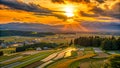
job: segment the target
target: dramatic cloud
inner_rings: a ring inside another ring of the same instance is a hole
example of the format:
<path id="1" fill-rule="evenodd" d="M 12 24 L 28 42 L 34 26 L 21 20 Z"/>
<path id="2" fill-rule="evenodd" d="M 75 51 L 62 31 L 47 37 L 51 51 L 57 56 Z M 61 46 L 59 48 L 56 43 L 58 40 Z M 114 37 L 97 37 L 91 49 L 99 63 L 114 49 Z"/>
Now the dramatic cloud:
<path id="1" fill-rule="evenodd" d="M 103 2 L 107 0 L 105 0 L 95 0 L 100 3 L 105 3 Z"/>
<path id="2" fill-rule="evenodd" d="M 3 20 L 6 21 L 9 19 L 11 20 L 9 21 L 23 21 L 30 22 L 28 21 L 37 22 L 44 22 L 49 21 L 53 23 L 54 20 L 60 23 L 63 22 L 67 22 L 67 20 L 72 18 L 72 19 L 76 20 L 85 21 L 96 21 L 100 20 L 107 22 L 105 21 L 109 22 L 115 20 L 113 21 L 118 21 L 120 18 L 120 1 L 118 0 L 0 0 L 0 21 L 4 22 L 3 21 Z M 72 12 L 74 16 L 73 17 L 69 17 L 65 14 L 69 14 L 69 13 L 68 9 L 71 8 L 74 10 L 70 12 Z M 106 18 L 110 18 L 112 20 L 110 20 Z"/>
<path id="3" fill-rule="evenodd" d="M 50 0 L 54 3 L 65 3 L 64 0 Z"/>
<path id="4" fill-rule="evenodd" d="M 89 14 L 82 11 L 80 11 L 80 15 L 82 16 L 89 17 L 98 17 L 100 15 L 96 14 Z"/>
<path id="5" fill-rule="evenodd" d="M 120 19 L 120 2 L 118 2 L 114 3 L 110 8 L 103 9 L 99 7 L 95 6 L 91 11 L 92 11 L 96 14 L 99 14 L 101 16 L 106 16 L 115 18 Z M 107 7 L 109 7 L 108 5 Z M 105 7 L 106 7 L 106 6 L 105 5 Z"/>
<path id="6" fill-rule="evenodd" d="M 57 3 L 62 4 L 60 3 L 65 4 L 66 4 L 70 3 L 76 5 L 77 3 L 78 9 L 77 7 L 78 14 L 82 15 L 80 16 L 92 17 L 96 17 L 103 16 L 112 17 L 118 19 L 120 19 L 120 1 L 118 0 L 51 0 L 53 3 Z M 82 7 L 83 9 L 85 5 L 86 6 L 88 7 L 86 8 L 83 10 L 84 9 L 81 10 Z M 87 12 L 92 12 L 95 14 L 90 14 Z M 80 4 L 83 4 L 81 7 Z"/>
<path id="7" fill-rule="evenodd" d="M 54 3 L 64 3 L 69 2 L 80 3 L 84 2 L 89 3 L 91 1 L 89 0 L 50 0 Z"/>
<path id="8" fill-rule="evenodd" d="M 52 11 L 50 11 L 45 8 L 41 7 L 40 5 L 36 5 L 32 3 L 27 4 L 21 1 L 17 0 L 0 0 L 0 4 L 6 5 L 7 6 L 13 9 L 23 10 L 33 12 L 39 12 L 46 13 L 50 13 Z"/>
<path id="9" fill-rule="evenodd" d="M 66 16 L 65 15 L 55 14 L 52 12 L 62 12 L 60 11 L 56 11 L 50 10 L 39 5 L 37 5 L 33 3 L 28 3 L 28 4 L 23 2 L 19 0 L 0 0 L 0 4 L 7 6 L 11 9 L 23 10 L 26 11 L 30 12 L 34 12 L 34 15 L 47 16 L 54 16 L 61 19 L 66 20 Z M 16 19 L 15 18 L 15 20 L 16 20 Z"/>

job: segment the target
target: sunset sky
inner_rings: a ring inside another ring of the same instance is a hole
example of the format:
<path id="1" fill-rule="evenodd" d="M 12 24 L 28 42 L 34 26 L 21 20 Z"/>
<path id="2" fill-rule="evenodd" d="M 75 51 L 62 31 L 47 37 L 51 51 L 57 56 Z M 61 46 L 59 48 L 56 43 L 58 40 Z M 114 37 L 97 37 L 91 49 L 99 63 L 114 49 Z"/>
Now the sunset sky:
<path id="1" fill-rule="evenodd" d="M 106 23 L 113 22 L 118 22 L 119 24 L 120 14 L 120 1 L 118 0 L 0 0 L 0 24 L 12 22 L 18 22 L 35 23 L 39 23 L 51 25 L 55 25 L 71 23 L 80 22 L 78 23 L 87 22 L 93 22 L 91 23 L 98 22 L 102 22 Z"/>

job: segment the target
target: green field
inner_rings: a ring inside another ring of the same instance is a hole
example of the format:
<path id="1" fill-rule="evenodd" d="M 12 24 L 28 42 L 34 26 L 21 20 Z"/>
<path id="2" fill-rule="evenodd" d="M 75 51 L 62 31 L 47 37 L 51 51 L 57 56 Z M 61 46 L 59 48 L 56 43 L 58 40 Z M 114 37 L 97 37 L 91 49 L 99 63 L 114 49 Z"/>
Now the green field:
<path id="1" fill-rule="evenodd" d="M 3 51 L 4 55 L 7 54 L 11 54 L 16 52 L 16 48 L 3 48 L 5 49 L 0 49 L 0 51 Z"/>
<path id="2" fill-rule="evenodd" d="M 16 62 L 20 62 L 22 63 L 14 67 L 16 68 L 20 67 L 20 68 L 35 62 L 40 60 L 55 52 L 57 51 L 55 50 L 48 50 L 46 51 L 42 51 L 36 54 L 30 55 L 25 55 L 27 56 L 20 54 L 22 53 L 15 54 L 17 55 L 6 56 L 2 56 L 0 57 L 0 61 L 3 61 L 11 59 L 15 57 L 23 56 L 23 57 L 19 59 L 13 60 L 12 61 L 1 64 L 0 66 L 5 66 Z"/>
<path id="3" fill-rule="evenodd" d="M 71 63 L 76 61 L 79 60 L 92 57 L 93 56 L 95 56 L 95 54 L 87 54 L 83 56 L 79 56 L 76 51 L 72 51 L 72 56 L 67 58 L 62 59 L 54 62 L 54 63 L 48 65 L 44 68 L 69 68 L 69 66 Z"/>
<path id="4" fill-rule="evenodd" d="M 4 40 L 4 42 L 22 42 L 28 40 L 26 41 L 31 41 L 36 39 L 40 39 L 37 37 L 30 37 L 18 36 L 9 36 L 5 37 L 0 37 L 0 40 Z"/>
<path id="5" fill-rule="evenodd" d="M 6 56 L 8 55 L 4 56 L 0 56 L 0 62 L 13 58 L 19 56 L 19 54 L 14 54 L 16 55 Z"/>
<path id="6" fill-rule="evenodd" d="M 23 63 L 19 65 L 14 67 L 15 68 L 21 68 L 26 66 L 30 64 L 40 60 L 55 52 L 57 51 L 44 51 L 46 52 L 41 52 L 37 54 L 25 57 L 23 57 L 25 58 L 21 60 Z M 33 59 L 35 60 L 30 60 Z M 25 62 L 28 61 L 30 62 Z M 39 58 L 36 58 L 37 57 Z M 37 59 L 34 59 L 35 58 Z"/>
<path id="7" fill-rule="evenodd" d="M 69 68 L 76 68 L 80 66 L 80 68 L 101 68 L 103 65 L 103 63 L 105 59 L 100 58 L 94 59 L 90 58 L 88 59 L 84 59 L 76 61 L 70 64 Z"/>

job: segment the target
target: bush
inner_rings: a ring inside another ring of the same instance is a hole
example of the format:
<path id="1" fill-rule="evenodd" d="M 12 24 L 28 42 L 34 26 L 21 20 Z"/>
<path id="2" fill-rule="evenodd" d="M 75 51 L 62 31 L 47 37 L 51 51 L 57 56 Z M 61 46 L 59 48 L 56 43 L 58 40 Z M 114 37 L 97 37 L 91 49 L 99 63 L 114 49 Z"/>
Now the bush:
<path id="1" fill-rule="evenodd" d="M 4 51 L 0 51 L 0 56 L 3 56 L 4 53 L 2 52 Z"/>
<path id="2" fill-rule="evenodd" d="M 38 44 L 26 45 L 21 47 L 17 47 L 16 50 L 16 52 L 19 52 L 24 51 L 28 49 L 28 50 L 32 48 L 33 49 L 37 49 L 35 48 L 39 47 L 43 49 L 44 47 L 53 48 L 57 47 L 58 45 L 54 43 L 36 43 Z"/>

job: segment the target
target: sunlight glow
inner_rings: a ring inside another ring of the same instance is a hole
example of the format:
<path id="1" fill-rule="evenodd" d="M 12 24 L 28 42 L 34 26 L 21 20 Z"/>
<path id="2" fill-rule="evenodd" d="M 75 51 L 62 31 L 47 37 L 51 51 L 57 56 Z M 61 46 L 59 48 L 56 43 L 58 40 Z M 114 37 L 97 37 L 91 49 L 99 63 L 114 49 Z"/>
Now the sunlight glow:
<path id="1" fill-rule="evenodd" d="M 76 22 L 76 21 L 72 19 L 68 19 L 66 22 L 68 23 L 64 24 L 64 28 L 61 30 L 66 31 L 70 31 L 77 32 L 81 31 L 88 32 L 88 29 L 83 26 L 78 22 Z"/>
<path id="2" fill-rule="evenodd" d="M 74 6 L 70 5 L 68 5 L 64 7 L 65 15 L 68 17 L 73 17 L 74 15 Z"/>

